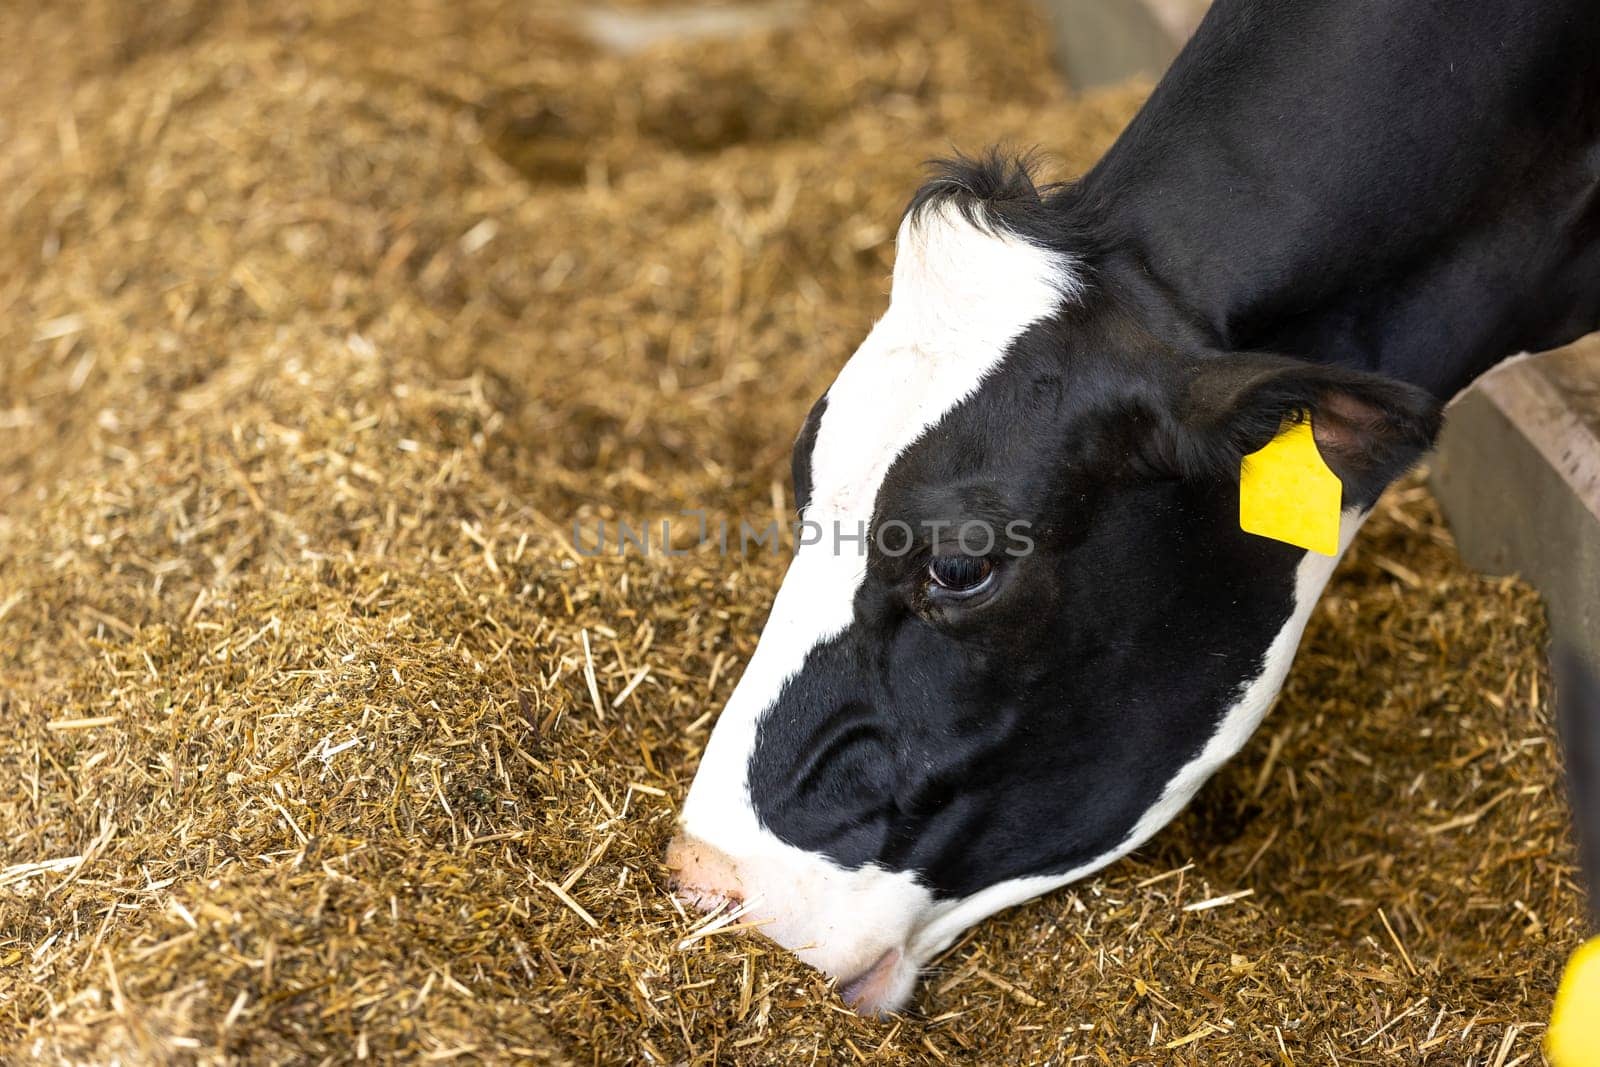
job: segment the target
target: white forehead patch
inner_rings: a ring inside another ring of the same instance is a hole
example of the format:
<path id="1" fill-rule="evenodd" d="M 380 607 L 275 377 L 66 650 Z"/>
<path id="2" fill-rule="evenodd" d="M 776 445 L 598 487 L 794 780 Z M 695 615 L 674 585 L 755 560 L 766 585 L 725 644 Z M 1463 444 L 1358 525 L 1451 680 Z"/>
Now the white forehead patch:
<path id="1" fill-rule="evenodd" d="M 1047 251 L 1006 232 L 980 229 L 947 202 L 903 221 L 898 238 L 890 306 L 830 388 L 812 456 L 813 497 L 808 518 L 867 521 L 887 469 L 899 455 L 950 410 L 977 390 L 1019 334 L 1081 292 L 1083 285 L 1071 261 L 1063 254 Z"/>
<path id="2" fill-rule="evenodd" d="M 771 880 L 786 912 L 802 901 L 829 901 L 830 921 L 873 930 L 872 942 L 906 931 L 929 900 L 909 874 L 844 870 L 817 855 L 788 846 L 758 825 L 746 778 L 760 717 L 776 702 L 784 684 L 800 670 L 810 649 L 842 632 L 851 623 L 853 599 L 865 573 L 866 549 L 860 542 L 835 540 L 835 529 L 852 536 L 867 527 L 880 486 L 895 459 L 950 410 L 974 393 L 1020 334 L 1083 290 L 1071 258 L 1028 242 L 1000 228 L 975 225 L 947 201 L 905 218 L 899 231 L 890 306 L 829 389 L 812 456 L 812 496 L 805 517 L 825 531 L 820 542 L 800 547 L 783 582 L 756 650 L 716 726 L 682 811 L 683 831 L 742 862 L 756 881 Z M 825 945 L 801 956 L 835 973 L 848 973 L 856 961 L 831 959 Z M 835 939 L 842 951 L 850 948 L 851 931 L 838 928 Z"/>

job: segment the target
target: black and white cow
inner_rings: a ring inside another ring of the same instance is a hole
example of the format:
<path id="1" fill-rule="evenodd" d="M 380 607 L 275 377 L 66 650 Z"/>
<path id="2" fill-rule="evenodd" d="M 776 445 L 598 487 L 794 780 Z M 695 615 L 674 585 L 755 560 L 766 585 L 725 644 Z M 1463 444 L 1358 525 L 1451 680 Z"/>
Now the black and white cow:
<path id="1" fill-rule="evenodd" d="M 707 746 L 668 856 L 682 894 L 701 904 L 740 899 L 769 936 L 841 981 L 846 999 L 863 1012 L 903 1005 L 921 967 L 976 920 L 1111 864 L 1160 830 L 1253 732 L 1279 691 L 1312 607 L 1338 560 L 1240 530 L 1240 459 L 1308 415 L 1318 448 L 1342 483 L 1341 551 L 1382 489 L 1430 447 L 1445 401 L 1506 354 L 1555 346 L 1600 326 L 1600 4 L 1593 0 L 1219 0 L 1147 104 L 1093 172 L 1066 187 L 1036 188 L 1023 164 L 999 154 L 946 164 L 915 197 L 900 226 L 889 307 L 802 426 L 792 465 L 804 516 L 822 527 L 912 530 L 909 552 L 826 537 L 797 551 L 755 652 Z M 1027 530 L 1028 552 L 957 538 L 962 523 Z"/>

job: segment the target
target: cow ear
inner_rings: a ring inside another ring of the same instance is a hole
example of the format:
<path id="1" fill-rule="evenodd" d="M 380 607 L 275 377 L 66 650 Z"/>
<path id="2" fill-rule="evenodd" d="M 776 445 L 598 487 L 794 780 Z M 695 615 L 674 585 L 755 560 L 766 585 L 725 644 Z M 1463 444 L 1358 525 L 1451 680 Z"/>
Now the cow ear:
<path id="1" fill-rule="evenodd" d="M 1433 443 L 1441 422 L 1442 405 L 1433 395 L 1416 386 L 1377 374 L 1265 354 L 1222 353 L 1199 357 L 1194 363 L 1180 407 L 1176 456 L 1181 470 L 1238 475 L 1240 459 L 1271 441 L 1286 423 L 1309 416 L 1318 450 L 1344 486 L 1344 507 L 1370 506 L 1388 484 L 1408 470 Z"/>

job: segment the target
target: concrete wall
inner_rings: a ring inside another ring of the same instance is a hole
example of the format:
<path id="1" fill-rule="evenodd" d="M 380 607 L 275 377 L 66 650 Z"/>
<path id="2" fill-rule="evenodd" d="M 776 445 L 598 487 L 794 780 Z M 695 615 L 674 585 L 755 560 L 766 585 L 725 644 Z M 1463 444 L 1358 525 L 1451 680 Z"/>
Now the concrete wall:
<path id="1" fill-rule="evenodd" d="M 1555 639 L 1585 650 L 1591 663 L 1600 663 L 1600 333 L 1565 348 L 1502 365 L 1461 396 L 1451 408 L 1434 461 L 1432 483 L 1467 563 L 1490 573 L 1518 573 L 1536 585 L 1546 597 Z"/>
<path id="2" fill-rule="evenodd" d="M 1208 6 L 1210 0 L 1041 0 L 1053 23 L 1058 60 L 1071 83 L 1081 88 L 1117 83 L 1135 75 L 1157 79 L 1196 27 Z"/>

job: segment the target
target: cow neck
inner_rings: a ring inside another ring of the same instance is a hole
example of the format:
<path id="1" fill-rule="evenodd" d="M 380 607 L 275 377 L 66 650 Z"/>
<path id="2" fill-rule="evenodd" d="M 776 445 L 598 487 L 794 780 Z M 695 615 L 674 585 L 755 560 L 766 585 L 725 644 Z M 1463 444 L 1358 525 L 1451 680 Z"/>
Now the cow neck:
<path id="1" fill-rule="evenodd" d="M 1556 346 L 1600 326 L 1600 4 L 1578 0 L 1539 5 L 1479 5 L 1472 13 L 1399 4 L 1393 12 L 1328 0 L 1220 0 L 1147 104 L 1093 171 L 1062 195 L 1063 209 L 1082 212 L 1103 236 L 1097 262 L 1105 287 L 1125 286 L 1156 332 L 1179 335 L 1190 329 L 1215 349 L 1263 349 L 1386 373 L 1448 398 L 1506 354 Z"/>

